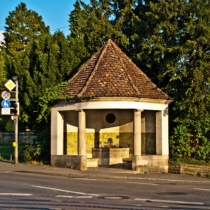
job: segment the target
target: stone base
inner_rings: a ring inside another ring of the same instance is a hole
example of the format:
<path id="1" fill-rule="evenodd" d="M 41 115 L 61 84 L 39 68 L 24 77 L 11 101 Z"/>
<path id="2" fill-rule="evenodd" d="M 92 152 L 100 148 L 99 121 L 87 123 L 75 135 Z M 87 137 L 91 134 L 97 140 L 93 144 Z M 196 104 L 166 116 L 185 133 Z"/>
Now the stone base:
<path id="1" fill-rule="evenodd" d="M 168 173 L 168 156 L 156 155 L 144 155 L 140 156 L 133 156 L 132 163 L 132 169 L 133 171 L 137 171 L 139 173 Z"/>
<path id="2" fill-rule="evenodd" d="M 87 167 L 89 168 L 94 167 L 98 167 L 98 158 L 88 158 L 87 161 Z"/>
<path id="3" fill-rule="evenodd" d="M 129 148 L 93 148 L 92 151 L 92 157 L 94 158 L 98 158 L 99 162 L 98 163 L 100 166 L 105 167 L 111 166 L 122 167 L 123 165 L 123 158 L 129 158 Z"/>
<path id="4" fill-rule="evenodd" d="M 51 165 L 53 166 L 65 168 L 77 169 L 80 170 L 87 170 L 87 156 L 70 155 L 51 155 Z"/>

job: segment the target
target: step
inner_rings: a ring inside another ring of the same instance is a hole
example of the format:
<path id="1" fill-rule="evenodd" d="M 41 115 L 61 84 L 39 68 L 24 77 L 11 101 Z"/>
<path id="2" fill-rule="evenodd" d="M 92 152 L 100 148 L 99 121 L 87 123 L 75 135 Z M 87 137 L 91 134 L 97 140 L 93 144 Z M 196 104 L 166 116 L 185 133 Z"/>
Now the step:
<path id="1" fill-rule="evenodd" d="M 98 167 L 98 158 L 87 158 L 87 167 L 90 167 L 88 168 L 93 167 Z"/>

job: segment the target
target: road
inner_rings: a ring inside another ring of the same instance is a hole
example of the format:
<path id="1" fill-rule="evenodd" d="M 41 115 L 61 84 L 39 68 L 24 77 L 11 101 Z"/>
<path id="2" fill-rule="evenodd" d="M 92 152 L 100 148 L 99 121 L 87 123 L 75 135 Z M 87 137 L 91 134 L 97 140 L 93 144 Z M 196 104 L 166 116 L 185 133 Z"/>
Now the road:
<path id="1" fill-rule="evenodd" d="M 9 209 L 76 209 L 130 209 L 128 210 L 144 209 L 210 209 L 210 182 L 180 182 L 138 180 L 129 180 L 97 179 L 71 178 L 66 177 L 42 175 L 11 172 L 0 172 L 0 210 Z"/>

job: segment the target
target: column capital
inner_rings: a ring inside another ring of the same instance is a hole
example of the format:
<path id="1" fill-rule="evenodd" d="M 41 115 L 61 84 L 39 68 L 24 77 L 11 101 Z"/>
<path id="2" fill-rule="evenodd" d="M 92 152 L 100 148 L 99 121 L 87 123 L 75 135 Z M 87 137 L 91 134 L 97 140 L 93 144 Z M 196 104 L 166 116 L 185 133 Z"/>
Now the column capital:
<path id="1" fill-rule="evenodd" d="M 77 109 L 74 111 L 80 112 L 84 112 L 84 110 L 82 109 Z"/>
<path id="2" fill-rule="evenodd" d="M 145 110 L 141 109 L 135 109 L 132 111 L 137 112 L 143 112 Z"/>

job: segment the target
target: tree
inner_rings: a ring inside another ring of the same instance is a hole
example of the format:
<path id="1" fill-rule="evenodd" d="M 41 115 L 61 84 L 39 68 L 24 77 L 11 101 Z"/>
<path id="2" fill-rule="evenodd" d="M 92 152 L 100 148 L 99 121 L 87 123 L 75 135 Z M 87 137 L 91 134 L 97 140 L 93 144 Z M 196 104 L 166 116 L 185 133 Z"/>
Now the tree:
<path id="1" fill-rule="evenodd" d="M 5 34 L 4 32 L 6 50 L 8 55 L 14 57 L 16 53 L 21 52 L 27 49 L 27 48 L 32 41 L 37 39 L 39 37 L 44 34 L 49 34 L 49 27 L 46 27 L 43 21 L 41 16 L 38 15 L 35 11 L 29 10 L 27 8 L 25 3 L 20 3 L 15 9 L 14 11 L 10 12 L 9 11 L 9 15 L 6 19 Z"/>
<path id="2" fill-rule="evenodd" d="M 20 121 L 26 123 L 33 122 L 30 117 L 30 113 L 24 108 L 30 105 L 31 101 L 28 100 L 26 96 L 26 90 L 32 86 L 35 88 L 36 85 L 31 77 L 29 70 L 31 63 L 29 55 L 33 42 L 39 40 L 40 37 L 49 35 L 49 27 L 45 26 L 41 16 L 40 16 L 34 11 L 28 10 L 25 3 L 20 3 L 15 9 L 14 11 L 10 12 L 8 17 L 6 19 L 6 23 L 5 30 L 4 34 L 5 40 L 1 49 L 5 52 L 4 56 L 5 60 L 5 64 L 4 68 L 7 73 L 7 78 L 12 78 L 12 76 L 17 75 L 19 80 L 19 92 L 22 93 L 19 98 L 21 106 L 20 105 L 21 111 Z M 22 126 L 20 122 L 20 127 Z"/>
<path id="3" fill-rule="evenodd" d="M 110 9 L 108 5 L 108 1 L 100 2 L 102 1 L 92 0 L 90 1 L 90 5 L 87 5 L 83 2 L 79 0 L 76 0 L 76 3 L 74 5 L 74 10 L 70 13 L 69 17 L 70 31 L 69 39 L 72 50 L 82 65 L 91 55 L 92 55 L 110 38 L 111 38 L 118 43 L 125 46 L 127 43 L 127 39 L 122 33 L 115 29 L 113 25 L 110 21 L 111 15 L 112 15 Z"/>
<path id="4" fill-rule="evenodd" d="M 160 62 L 158 71 L 160 83 L 170 95 L 174 97 L 173 110 L 172 114 L 173 120 L 173 131 L 171 137 L 171 156 L 193 157 L 197 159 L 208 159 L 210 152 L 210 128 L 209 130 L 210 116 L 209 108 L 210 102 L 210 97 L 209 86 L 210 74 L 209 70 L 210 66 L 209 62 L 210 58 L 209 52 L 210 26 L 209 18 L 210 12 L 210 2 L 205 0 L 181 1 L 164 0 L 157 3 L 150 3 L 150 11 L 148 15 L 153 23 L 155 23 L 155 29 L 151 37 L 148 37 L 148 41 L 144 48 L 156 55 Z"/>
<path id="5" fill-rule="evenodd" d="M 4 85 L 7 80 L 7 73 L 4 68 L 5 64 L 4 55 L 4 51 L 0 50 L 0 92 L 4 91 L 5 89 L 4 90 Z M 6 125 L 6 120 L 4 119 L 8 119 L 6 117 L 2 116 L 0 116 L 0 130 L 3 130 L 4 129 Z"/>

